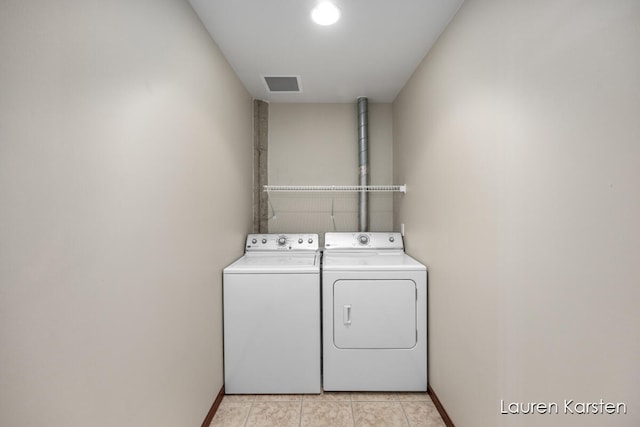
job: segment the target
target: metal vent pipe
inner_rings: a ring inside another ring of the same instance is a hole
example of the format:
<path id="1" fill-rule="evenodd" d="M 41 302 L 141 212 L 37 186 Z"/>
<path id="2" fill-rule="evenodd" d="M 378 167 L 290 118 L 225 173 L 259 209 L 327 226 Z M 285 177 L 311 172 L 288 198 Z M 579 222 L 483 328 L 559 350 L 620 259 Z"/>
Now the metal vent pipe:
<path id="1" fill-rule="evenodd" d="M 358 116 L 359 159 L 359 186 L 367 186 L 369 181 L 368 176 L 368 98 L 364 97 L 357 98 Z M 359 232 L 367 232 L 369 227 L 368 210 L 368 192 L 362 188 L 359 195 Z"/>

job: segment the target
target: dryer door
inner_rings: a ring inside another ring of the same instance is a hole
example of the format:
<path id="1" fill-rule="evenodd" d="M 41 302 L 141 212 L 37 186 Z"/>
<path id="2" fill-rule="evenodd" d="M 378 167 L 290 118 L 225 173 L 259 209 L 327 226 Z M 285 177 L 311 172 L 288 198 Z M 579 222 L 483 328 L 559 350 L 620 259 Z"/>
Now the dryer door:
<path id="1" fill-rule="evenodd" d="M 415 281 L 404 279 L 394 280 L 339 280 L 335 282 L 333 287 L 334 305 L 334 343 L 336 347 L 344 349 L 408 349 L 415 346 L 417 329 L 416 324 L 416 312 L 417 294 Z"/>

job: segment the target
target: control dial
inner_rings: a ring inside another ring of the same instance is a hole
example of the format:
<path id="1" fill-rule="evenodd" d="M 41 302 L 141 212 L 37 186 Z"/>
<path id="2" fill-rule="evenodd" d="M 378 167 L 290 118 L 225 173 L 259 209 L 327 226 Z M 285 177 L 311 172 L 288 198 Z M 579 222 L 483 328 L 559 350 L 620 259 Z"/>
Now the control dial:
<path id="1" fill-rule="evenodd" d="M 287 241 L 286 237 L 282 236 L 280 237 L 279 237 L 277 241 L 279 246 L 285 246 L 287 242 Z"/>
<path id="2" fill-rule="evenodd" d="M 357 237 L 358 241 L 361 245 L 365 245 L 369 243 L 369 236 L 365 235 L 366 234 L 362 234 Z"/>
<path id="3" fill-rule="evenodd" d="M 257 243 L 257 239 L 254 238 L 251 240 L 252 244 L 256 244 Z"/>
<path id="4" fill-rule="evenodd" d="M 303 243 L 303 239 L 301 238 L 299 238 L 298 241 L 299 244 L 302 244 Z"/>
<path id="5" fill-rule="evenodd" d="M 262 241 L 263 244 L 266 244 L 267 243 L 267 239 L 265 238 L 263 238 Z"/>

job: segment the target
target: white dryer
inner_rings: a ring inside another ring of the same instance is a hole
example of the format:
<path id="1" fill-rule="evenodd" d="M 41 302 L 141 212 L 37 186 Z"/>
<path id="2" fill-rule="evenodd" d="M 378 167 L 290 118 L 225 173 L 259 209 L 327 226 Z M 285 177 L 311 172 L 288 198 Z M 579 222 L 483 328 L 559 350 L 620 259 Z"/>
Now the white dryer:
<path id="1" fill-rule="evenodd" d="M 322 275 L 323 309 L 323 389 L 329 391 L 427 391 L 427 271 L 426 267 L 405 253 L 402 238 L 399 233 L 326 233 Z"/>
<path id="2" fill-rule="evenodd" d="M 245 255 L 223 270 L 224 338 L 224 362 L 225 392 L 231 394 L 321 393 L 320 264 L 317 234 L 251 234 L 247 237 Z"/>

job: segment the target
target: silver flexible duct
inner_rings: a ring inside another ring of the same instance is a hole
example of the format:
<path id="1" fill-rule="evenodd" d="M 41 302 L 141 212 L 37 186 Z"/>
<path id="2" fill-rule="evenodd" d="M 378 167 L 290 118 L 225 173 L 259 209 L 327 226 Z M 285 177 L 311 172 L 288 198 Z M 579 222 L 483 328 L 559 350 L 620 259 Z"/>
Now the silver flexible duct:
<path id="1" fill-rule="evenodd" d="M 368 186 L 368 98 L 364 97 L 357 98 L 358 116 L 359 157 L 359 186 Z M 359 231 L 364 232 L 368 231 L 369 226 L 368 213 L 368 192 L 364 190 L 360 190 L 359 201 Z"/>

